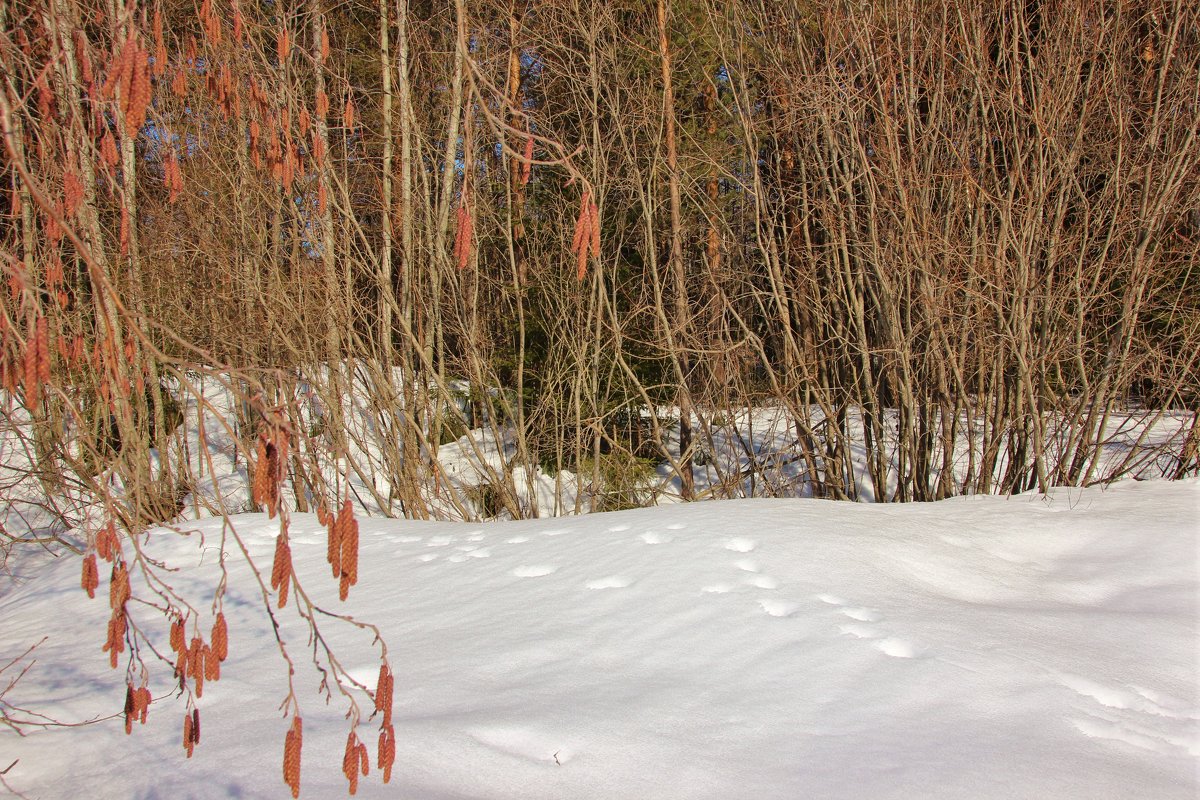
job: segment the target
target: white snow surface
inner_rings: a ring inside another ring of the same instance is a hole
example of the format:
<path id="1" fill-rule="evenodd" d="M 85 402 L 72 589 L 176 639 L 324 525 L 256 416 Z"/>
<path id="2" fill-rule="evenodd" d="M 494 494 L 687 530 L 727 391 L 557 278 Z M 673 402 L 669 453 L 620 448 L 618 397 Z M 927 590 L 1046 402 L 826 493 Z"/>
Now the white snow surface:
<path id="1" fill-rule="evenodd" d="M 359 797 L 425 800 L 887 798 L 1195 798 L 1200 790 L 1198 579 L 1200 481 L 1132 483 L 1009 498 L 988 496 L 900 506 L 785 499 L 707 502 L 579 517 L 481 524 L 362 520 L 360 581 L 342 604 L 326 563 L 325 531 L 307 514 L 291 517 L 292 550 L 298 577 L 315 601 L 381 627 L 395 674 L 396 763 L 390 785 L 382 785 L 374 761 L 376 720 L 363 719 L 358 732 L 371 749 L 372 773 L 359 784 Z M 170 667 L 153 663 L 149 720 L 126 737 L 121 715 L 82 727 L 0 731 L 0 768 L 16 760 L 5 781 L 30 798 L 289 798 L 281 776 L 287 674 L 257 587 L 228 539 L 231 578 L 223 608 L 230 624 L 230 658 L 199 701 L 204 732 L 192 760 L 179 746 L 185 701 L 168 693 Z M 125 674 L 101 653 L 108 613 L 106 575 L 94 601 L 80 591 L 78 558 L 31 564 L 0 584 L 0 664 L 48 635 L 7 701 L 67 723 L 112 715 L 123 707 Z M 341 755 L 349 725 L 344 697 L 325 704 L 304 627 L 291 600 L 277 616 L 297 671 L 295 681 L 304 723 L 302 798 L 345 797 Z M 175 587 L 195 600 L 206 636 L 222 521 L 205 520 L 149 535 L 148 550 L 172 567 Z M 380 659 L 370 633 L 325 617 L 320 621 L 349 674 L 373 688 Z M 231 520 L 268 573 L 279 521 L 243 514 Z M 133 608 L 138 618 L 166 650 L 162 615 Z"/>

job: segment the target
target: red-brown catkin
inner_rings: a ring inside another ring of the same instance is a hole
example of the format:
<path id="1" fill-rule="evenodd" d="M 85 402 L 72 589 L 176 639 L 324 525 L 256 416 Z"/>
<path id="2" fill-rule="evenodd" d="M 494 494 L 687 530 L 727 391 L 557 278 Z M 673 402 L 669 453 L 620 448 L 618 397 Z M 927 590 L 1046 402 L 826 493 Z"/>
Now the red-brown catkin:
<path id="1" fill-rule="evenodd" d="M 176 617 L 172 622 L 170 632 L 170 645 L 172 650 L 177 653 L 183 652 L 185 648 L 185 626 L 182 617 Z"/>
<path id="2" fill-rule="evenodd" d="M 132 683 L 128 683 L 124 707 L 124 711 L 125 721 L 124 725 L 126 734 L 130 735 L 132 731 L 132 722 L 136 714 L 136 709 L 134 695 L 134 689 Z"/>
<path id="3" fill-rule="evenodd" d="M 277 543 L 272 570 L 271 583 L 272 589 L 278 589 L 278 607 L 283 608 L 286 604 L 291 575 L 291 562 L 290 547 L 285 533 L 281 533 L 277 538 Z"/>
<path id="4" fill-rule="evenodd" d="M 378 766 L 383 772 L 383 781 L 386 785 L 390 780 L 391 772 L 395 757 L 395 735 L 393 726 L 387 725 L 380 732 L 378 752 Z"/>
<path id="5" fill-rule="evenodd" d="M 349 587 L 357 584 L 359 537 L 358 524 L 353 514 L 353 509 L 348 497 L 344 502 L 339 519 L 343 527 L 340 535 L 341 553 L 340 561 L 341 565 L 341 576 L 339 596 L 341 600 L 345 600 L 348 595 Z"/>
<path id="6" fill-rule="evenodd" d="M 134 702 L 136 711 L 138 716 L 139 724 L 145 724 L 148 716 L 148 709 L 152 701 L 152 696 L 148 688 L 144 686 L 134 691 Z"/>
<path id="7" fill-rule="evenodd" d="M 127 568 L 124 561 L 117 561 L 113 567 L 110 582 L 110 608 L 119 609 L 130 597 L 130 586 Z"/>
<path id="8" fill-rule="evenodd" d="M 213 652 L 219 662 L 223 662 L 228 657 L 228 630 L 226 620 L 222 612 L 218 612 L 210 637 Z"/>
<path id="9" fill-rule="evenodd" d="M 349 795 L 355 795 L 357 790 L 358 772 L 358 760 L 359 756 L 357 744 L 357 737 L 352 730 L 348 737 L 343 758 L 343 773 L 349 782 Z"/>
<path id="10" fill-rule="evenodd" d="M 188 758 L 192 758 L 194 745 L 193 736 L 193 723 L 191 714 L 185 714 L 183 726 L 183 744 Z"/>
<path id="11" fill-rule="evenodd" d="M 394 677 L 387 663 L 381 665 L 375 695 L 375 711 L 383 713 L 382 726 L 387 727 L 391 725 L 393 702 L 393 693 Z"/>
<path id="12" fill-rule="evenodd" d="M 94 598 L 96 589 L 99 582 L 97 561 L 94 553 L 90 553 L 84 558 L 81 582 L 82 587 L 87 593 L 90 598 Z"/>
<path id="13" fill-rule="evenodd" d="M 300 776 L 302 741 L 302 720 L 297 716 L 293 721 L 292 725 L 285 737 L 285 744 L 283 764 L 283 780 L 290 787 L 293 798 L 298 798 L 300 789 Z"/>

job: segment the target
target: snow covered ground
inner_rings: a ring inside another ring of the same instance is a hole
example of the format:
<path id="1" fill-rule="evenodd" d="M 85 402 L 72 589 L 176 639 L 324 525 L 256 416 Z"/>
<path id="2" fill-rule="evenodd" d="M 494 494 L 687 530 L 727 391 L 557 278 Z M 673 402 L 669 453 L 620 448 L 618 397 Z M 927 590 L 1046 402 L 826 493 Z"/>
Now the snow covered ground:
<path id="1" fill-rule="evenodd" d="M 382 786 L 375 763 L 358 796 L 427 800 L 585 798 L 1195 798 L 1200 790 L 1199 630 L 1200 480 L 1172 483 L 1146 481 L 1012 498 L 970 497 L 923 505 L 868 505 L 806 500 L 750 500 L 700 503 L 577 517 L 485 524 L 363 520 L 359 583 L 343 605 L 327 569 L 324 529 L 309 515 L 292 517 L 292 550 L 298 576 L 316 602 L 381 626 L 396 675 L 396 764 L 390 785 Z M 205 729 L 193 759 L 185 760 L 180 741 L 184 702 L 166 694 L 171 669 L 156 663 L 148 722 L 126 737 L 121 715 L 85 727 L 32 729 L 23 738 L 0 728 L 0 769 L 16 760 L 5 782 L 30 798 L 282 798 L 291 796 L 281 780 L 287 677 L 257 586 L 234 556 L 224 608 L 230 624 L 230 657 L 199 703 Z M 102 645 L 109 605 L 80 591 L 78 558 L 21 562 L 14 579 L 0 582 L 0 664 L 46 636 L 33 665 L 5 700 L 67 723 L 112 715 L 123 707 L 124 671 L 109 669 Z M 341 754 L 349 726 L 341 698 L 324 704 L 303 626 L 291 604 L 278 616 L 297 668 L 296 687 L 304 722 L 302 797 L 344 797 Z M 149 550 L 175 568 L 175 587 L 207 609 L 223 524 L 209 519 L 182 524 L 191 535 L 151 534 Z M 328 618 L 323 623 L 349 674 L 373 687 L 379 661 L 370 633 Z M 260 563 L 269 563 L 278 522 L 242 514 L 232 520 Z M 365 716 L 358 732 L 374 753 L 375 726 Z M 159 614 L 134 610 L 134 615 L 164 629 Z"/>

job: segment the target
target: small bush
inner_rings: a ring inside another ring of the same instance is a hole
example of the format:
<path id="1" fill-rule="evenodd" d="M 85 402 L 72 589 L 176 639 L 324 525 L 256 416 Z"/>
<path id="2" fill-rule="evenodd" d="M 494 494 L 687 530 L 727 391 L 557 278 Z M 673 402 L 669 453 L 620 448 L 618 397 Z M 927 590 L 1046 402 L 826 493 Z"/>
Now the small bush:
<path id="1" fill-rule="evenodd" d="M 655 468 L 656 464 L 652 459 L 635 457 L 626 453 L 616 452 L 601 455 L 598 460 L 587 458 L 582 461 L 580 473 L 586 479 L 598 471 L 600 484 L 596 489 L 598 511 L 613 511 L 646 507 L 652 504 L 655 498 L 654 487 L 657 475 Z"/>

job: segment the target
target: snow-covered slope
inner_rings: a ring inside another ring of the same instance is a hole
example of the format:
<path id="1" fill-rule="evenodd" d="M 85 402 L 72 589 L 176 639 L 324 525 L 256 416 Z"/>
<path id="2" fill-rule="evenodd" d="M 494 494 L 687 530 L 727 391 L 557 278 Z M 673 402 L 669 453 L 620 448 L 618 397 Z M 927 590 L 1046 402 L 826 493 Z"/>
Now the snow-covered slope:
<path id="1" fill-rule="evenodd" d="M 1200 744 L 1197 649 L 1200 482 L 1135 483 L 1014 498 L 980 497 L 904 506 L 773 500 L 714 502 L 529 522 L 477 524 L 363 521 L 360 583 L 340 605 L 325 560 L 325 533 L 310 516 L 292 518 L 293 555 L 300 578 L 319 601 L 381 626 L 396 675 L 397 760 L 391 784 L 383 787 L 376 770 L 359 786 L 359 796 L 431 800 L 568 798 L 1195 798 Z M 256 587 L 235 567 L 224 611 L 230 619 L 230 660 L 199 702 L 205 729 L 193 760 L 179 746 L 184 703 L 168 695 L 155 700 L 146 725 L 127 738 L 120 717 L 84 727 L 0 733 L 0 767 L 19 759 L 5 780 L 31 798 L 278 798 L 290 796 L 281 780 L 286 672 Z M 101 652 L 108 606 L 80 592 L 77 559 L 29 570 L 0 599 L 0 663 L 47 635 L 34 665 L 6 700 L 69 722 L 121 711 L 124 679 Z M 304 719 L 303 797 L 344 797 L 341 755 L 348 728 L 344 704 L 323 702 L 292 605 L 282 612 Z M 187 524 L 188 538 L 156 533 L 152 549 L 181 570 L 175 584 L 203 605 L 221 535 L 219 520 Z M 349 673 L 373 687 L 379 660 L 369 632 L 325 623 Z M 268 565 L 278 523 L 250 514 L 233 519 L 257 558 Z M 150 686 L 163 695 L 170 668 L 160 664 Z M 371 746 L 375 724 L 364 720 L 359 733 Z"/>

